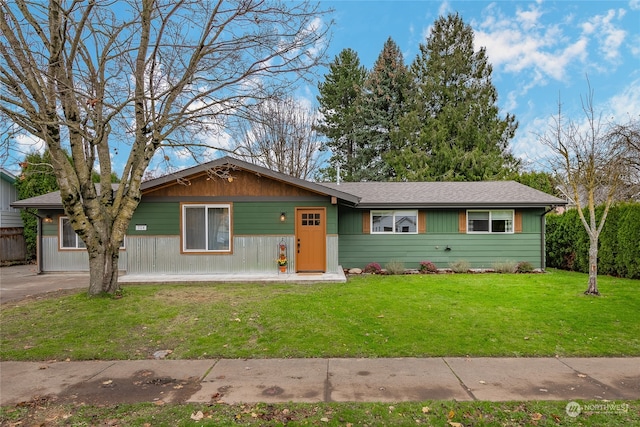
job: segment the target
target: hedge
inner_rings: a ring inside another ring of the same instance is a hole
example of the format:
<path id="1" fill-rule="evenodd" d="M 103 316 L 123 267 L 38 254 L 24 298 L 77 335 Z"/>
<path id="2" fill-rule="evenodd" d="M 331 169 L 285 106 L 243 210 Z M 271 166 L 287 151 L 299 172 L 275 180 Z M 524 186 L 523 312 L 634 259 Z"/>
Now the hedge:
<path id="1" fill-rule="evenodd" d="M 604 226 L 599 238 L 598 267 L 599 273 L 609 275 L 636 279 L 640 278 L 640 203 L 615 204 L 610 209 Z M 563 269 L 588 273 L 588 261 L 589 239 L 586 231 L 580 220 L 577 210 L 572 209 L 560 215 L 548 215 L 546 225 L 546 266 Z M 601 205 L 596 210 L 596 218 L 600 219 L 604 209 Z"/>

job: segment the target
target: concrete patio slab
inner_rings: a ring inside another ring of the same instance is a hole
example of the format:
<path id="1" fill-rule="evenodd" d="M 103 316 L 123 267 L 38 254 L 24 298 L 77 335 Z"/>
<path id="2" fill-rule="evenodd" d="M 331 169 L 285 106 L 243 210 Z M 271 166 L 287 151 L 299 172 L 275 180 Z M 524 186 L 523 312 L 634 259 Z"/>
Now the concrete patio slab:
<path id="1" fill-rule="evenodd" d="M 270 403 L 291 401 L 302 402 L 319 402 L 325 400 L 325 384 L 327 376 L 327 359 L 256 359 L 246 360 L 222 359 L 215 364 L 201 383 L 201 389 L 192 396 L 188 401 L 193 402 L 203 402 L 218 401 L 226 403 L 250 403 L 261 402 Z"/>
<path id="2" fill-rule="evenodd" d="M 457 375 L 476 399 L 494 401 L 529 400 L 615 399 L 620 397 L 617 391 L 609 387 L 580 374 L 559 360 L 554 358 L 445 358 L 446 362 Z"/>
<path id="3" fill-rule="evenodd" d="M 456 377 L 442 359 L 438 358 L 420 359 L 412 358 L 396 359 L 331 359 L 329 365 L 329 377 L 330 391 L 329 401 L 341 402 L 350 401 L 378 401 L 382 402 L 436 400 L 471 400 L 471 396 L 464 390 Z"/>

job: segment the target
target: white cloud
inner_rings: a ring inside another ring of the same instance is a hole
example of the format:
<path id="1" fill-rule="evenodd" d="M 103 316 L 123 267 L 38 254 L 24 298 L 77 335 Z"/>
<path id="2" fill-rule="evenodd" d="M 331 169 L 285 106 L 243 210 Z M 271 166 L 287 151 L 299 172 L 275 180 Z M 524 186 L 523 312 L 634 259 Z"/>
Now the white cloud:
<path id="1" fill-rule="evenodd" d="M 629 3 L 629 5 L 630 9 L 635 10 L 640 10 L 640 0 L 630 0 Z"/>
<path id="2" fill-rule="evenodd" d="M 615 10 L 611 9 L 605 15 L 597 15 L 591 18 L 582 24 L 583 35 L 592 36 L 599 42 L 599 51 L 608 61 L 613 62 L 617 61 L 620 57 L 620 48 L 626 37 L 627 33 L 615 25 L 615 21 L 618 21 L 623 18 L 626 12 L 622 9 Z"/>

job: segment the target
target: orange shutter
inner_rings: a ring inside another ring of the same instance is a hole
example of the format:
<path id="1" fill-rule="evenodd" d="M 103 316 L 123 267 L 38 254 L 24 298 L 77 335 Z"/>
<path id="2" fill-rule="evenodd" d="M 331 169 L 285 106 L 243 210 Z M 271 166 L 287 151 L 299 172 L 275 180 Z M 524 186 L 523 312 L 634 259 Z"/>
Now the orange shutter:
<path id="1" fill-rule="evenodd" d="M 522 233 L 522 212 L 518 210 L 516 210 L 514 216 L 514 232 L 517 233 Z"/>
<path id="2" fill-rule="evenodd" d="M 422 234 L 426 233 L 426 212 L 424 211 L 419 211 L 418 214 L 418 234 Z"/>
<path id="3" fill-rule="evenodd" d="M 363 234 L 370 234 L 370 211 L 366 210 L 367 211 L 363 211 L 362 218 L 362 230 Z"/>
<path id="4" fill-rule="evenodd" d="M 466 210 L 460 210 L 459 213 L 459 232 L 462 233 L 466 233 L 466 227 L 467 221 Z"/>

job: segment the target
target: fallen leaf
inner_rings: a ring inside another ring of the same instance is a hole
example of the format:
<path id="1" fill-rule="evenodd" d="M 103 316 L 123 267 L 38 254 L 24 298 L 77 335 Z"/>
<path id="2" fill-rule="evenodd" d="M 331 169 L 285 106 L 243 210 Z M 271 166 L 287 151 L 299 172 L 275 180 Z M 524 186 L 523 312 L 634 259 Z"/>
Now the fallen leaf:
<path id="1" fill-rule="evenodd" d="M 107 385 L 112 384 L 113 381 L 111 380 L 106 380 L 108 381 L 103 381 L 102 383 L 103 385 Z"/>
<path id="2" fill-rule="evenodd" d="M 423 408 L 422 406 L 422 413 L 426 414 L 430 412 L 430 408 L 428 406 L 424 406 Z"/>
<path id="3" fill-rule="evenodd" d="M 386 317 L 382 314 L 381 314 L 376 317 L 378 318 L 382 318 Z"/>
<path id="4" fill-rule="evenodd" d="M 191 419 L 195 421 L 199 421 L 203 419 L 204 417 L 204 415 L 202 411 L 197 411 L 196 413 L 192 413 L 190 417 Z"/>
<path id="5" fill-rule="evenodd" d="M 154 402 L 155 405 L 160 406 L 164 405 L 166 403 L 162 400 L 158 400 Z"/>
<path id="6" fill-rule="evenodd" d="M 448 419 L 450 420 L 455 416 L 455 412 L 452 410 L 450 410 L 448 414 Z"/>
<path id="7" fill-rule="evenodd" d="M 482 384 L 486 384 L 486 382 L 482 380 L 480 380 L 479 383 Z"/>
<path id="8" fill-rule="evenodd" d="M 548 389 L 542 388 L 538 389 L 542 392 L 548 392 Z"/>
<path id="9" fill-rule="evenodd" d="M 257 418 L 258 416 L 259 415 L 254 412 L 252 412 L 251 415 L 252 418 Z"/>
<path id="10" fill-rule="evenodd" d="M 329 422 L 329 419 L 326 417 L 324 417 L 319 420 L 322 422 Z"/>
<path id="11" fill-rule="evenodd" d="M 455 422 L 449 421 L 448 424 L 452 427 L 464 427 L 463 424 L 459 423 L 460 422 Z"/>
<path id="12" fill-rule="evenodd" d="M 183 385 L 179 384 L 177 385 L 176 385 L 172 388 L 177 389 L 182 389 L 183 387 Z"/>
<path id="13" fill-rule="evenodd" d="M 582 378 L 586 378 L 588 376 L 584 374 L 578 374 L 578 377 Z"/>
<path id="14" fill-rule="evenodd" d="M 540 413 L 534 413 L 531 415 L 531 419 L 534 421 L 538 421 L 542 419 L 542 414 Z"/>

